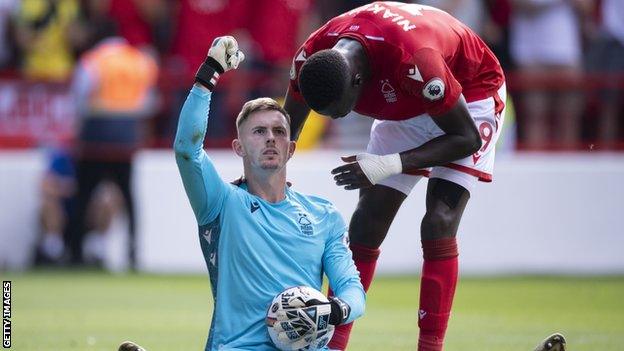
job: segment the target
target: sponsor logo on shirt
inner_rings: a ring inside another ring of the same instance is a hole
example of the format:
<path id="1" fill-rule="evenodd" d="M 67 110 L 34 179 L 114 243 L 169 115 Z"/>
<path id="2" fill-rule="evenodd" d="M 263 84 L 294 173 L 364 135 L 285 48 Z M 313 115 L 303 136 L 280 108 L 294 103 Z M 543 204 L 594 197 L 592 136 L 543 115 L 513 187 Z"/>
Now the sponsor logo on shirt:
<path id="1" fill-rule="evenodd" d="M 380 81 L 381 85 L 381 91 L 385 99 L 388 103 L 393 103 L 397 101 L 397 97 L 395 89 L 391 86 L 388 79 L 386 79 Z"/>
<path id="2" fill-rule="evenodd" d="M 443 82 L 440 78 L 432 78 L 424 87 L 422 93 L 425 98 L 431 101 L 435 101 L 440 99 L 444 97 L 445 86 Z"/>
<path id="3" fill-rule="evenodd" d="M 416 81 L 424 82 L 421 74 L 416 64 L 413 67 L 409 68 L 408 72 L 407 77 Z"/>
<path id="4" fill-rule="evenodd" d="M 303 213 L 299 213 L 298 215 L 299 217 L 298 222 L 300 226 L 301 231 L 304 235 L 311 236 L 314 234 L 313 227 L 311 221 L 307 218 L 307 214 Z"/>

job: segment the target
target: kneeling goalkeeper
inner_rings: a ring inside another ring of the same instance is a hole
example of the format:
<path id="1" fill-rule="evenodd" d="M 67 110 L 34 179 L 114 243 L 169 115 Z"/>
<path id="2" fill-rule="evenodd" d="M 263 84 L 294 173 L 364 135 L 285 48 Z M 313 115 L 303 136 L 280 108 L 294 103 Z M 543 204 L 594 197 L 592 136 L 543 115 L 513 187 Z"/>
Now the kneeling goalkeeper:
<path id="1" fill-rule="evenodd" d="M 266 312 L 273 298 L 287 287 L 305 285 L 320 290 L 324 273 L 337 297 L 330 298 L 330 303 L 306 307 L 307 311 L 328 315 L 330 324 L 336 325 L 350 322 L 364 314 L 365 294 L 347 244 L 347 228 L 340 214 L 331 203 L 318 197 L 305 195 L 291 189 L 286 182 L 286 165 L 295 150 L 295 144 L 290 137 L 290 117 L 273 99 L 262 98 L 246 102 L 236 120 L 238 136 L 232 143 L 233 150 L 243 161 L 244 179 L 237 185 L 227 183 L 220 178 L 212 162 L 203 149 L 203 142 L 207 126 L 211 93 L 221 74 L 236 67 L 244 58 L 233 36 L 215 38 L 204 62 L 197 72 L 196 80 L 181 111 L 174 147 L 176 160 L 185 189 L 198 223 L 200 244 L 209 272 L 214 303 L 213 317 L 205 350 L 275 350 L 265 326 Z M 304 338 L 315 331 L 316 325 L 304 326 L 294 318 L 286 321 L 296 331 L 280 335 L 294 344 L 305 343 Z"/>

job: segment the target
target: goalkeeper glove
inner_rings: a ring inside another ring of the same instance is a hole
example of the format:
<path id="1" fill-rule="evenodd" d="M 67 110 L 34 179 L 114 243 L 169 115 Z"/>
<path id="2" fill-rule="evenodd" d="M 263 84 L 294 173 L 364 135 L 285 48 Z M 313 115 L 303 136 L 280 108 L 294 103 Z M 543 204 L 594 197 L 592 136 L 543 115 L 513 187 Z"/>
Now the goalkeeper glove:
<path id="1" fill-rule="evenodd" d="M 344 323 L 349 317 L 351 310 L 350 306 L 342 300 L 334 296 L 328 298 L 330 302 L 331 308 L 331 313 L 329 323 L 333 325 L 339 325 Z"/>
<path id="2" fill-rule="evenodd" d="M 285 342 L 290 342 L 306 344 L 306 336 L 313 335 L 317 338 L 325 334 L 329 324 L 334 325 L 338 325 L 343 323 L 348 319 L 350 312 L 350 306 L 339 298 L 335 297 L 329 297 L 329 302 L 322 302 L 316 299 L 309 300 L 305 305 L 299 301 L 288 302 L 293 308 L 278 312 L 276 323 L 274 327 L 278 334 L 278 338 Z"/>
<path id="3" fill-rule="evenodd" d="M 235 38 L 231 36 L 224 36 L 215 38 L 209 50 L 205 60 L 198 70 L 195 77 L 195 81 L 201 84 L 210 90 L 213 90 L 221 74 L 232 69 L 236 69 L 240 62 L 244 61 L 245 55 L 239 49 L 238 44 Z"/>

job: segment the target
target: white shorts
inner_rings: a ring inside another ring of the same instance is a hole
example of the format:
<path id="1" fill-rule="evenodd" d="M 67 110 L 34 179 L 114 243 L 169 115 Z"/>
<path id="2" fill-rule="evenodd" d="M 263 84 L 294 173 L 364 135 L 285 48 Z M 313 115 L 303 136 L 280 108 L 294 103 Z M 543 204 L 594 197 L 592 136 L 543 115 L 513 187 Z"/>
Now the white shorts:
<path id="1" fill-rule="evenodd" d="M 498 96 L 471 102 L 467 104 L 469 112 L 473 119 L 482 139 L 482 148 L 476 153 L 468 157 L 454 161 L 449 164 L 392 176 L 383 180 L 378 183 L 395 189 L 408 195 L 417 182 L 424 176 L 445 179 L 460 185 L 469 191 L 473 189 L 477 181 L 491 182 L 495 155 L 495 145 L 501 132 L 504 119 L 504 102 L 506 98 L 506 89 L 504 84 L 498 91 Z M 367 149 L 368 153 L 383 155 L 400 152 L 415 148 L 434 138 L 444 134 L 427 113 L 409 119 L 400 121 L 380 120 L 375 120 L 371 128 L 370 139 Z"/>

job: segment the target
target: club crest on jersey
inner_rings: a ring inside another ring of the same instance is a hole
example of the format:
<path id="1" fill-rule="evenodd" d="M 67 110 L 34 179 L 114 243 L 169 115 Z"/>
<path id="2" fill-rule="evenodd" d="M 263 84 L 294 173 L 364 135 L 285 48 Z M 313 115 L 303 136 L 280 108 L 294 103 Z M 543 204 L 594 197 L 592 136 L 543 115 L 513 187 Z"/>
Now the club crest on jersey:
<path id="1" fill-rule="evenodd" d="M 427 99 L 431 101 L 435 101 L 440 99 L 444 97 L 445 86 L 443 82 L 440 78 L 433 78 L 425 85 L 422 91 L 423 96 Z"/>
<path id="2" fill-rule="evenodd" d="M 298 213 L 299 218 L 298 220 L 299 226 L 300 224 L 300 229 L 303 234 L 307 236 L 312 236 L 314 233 L 313 227 L 311 221 L 307 218 L 307 214 L 303 213 Z"/>
<path id="3" fill-rule="evenodd" d="M 381 92 L 388 103 L 393 103 L 397 101 L 397 97 L 395 89 L 391 86 L 388 79 L 386 79 L 380 81 L 381 85 Z"/>

